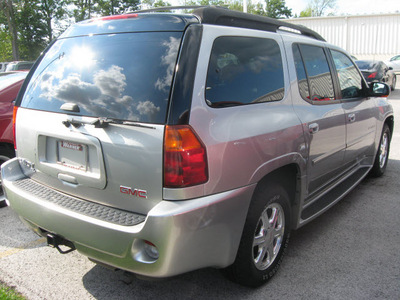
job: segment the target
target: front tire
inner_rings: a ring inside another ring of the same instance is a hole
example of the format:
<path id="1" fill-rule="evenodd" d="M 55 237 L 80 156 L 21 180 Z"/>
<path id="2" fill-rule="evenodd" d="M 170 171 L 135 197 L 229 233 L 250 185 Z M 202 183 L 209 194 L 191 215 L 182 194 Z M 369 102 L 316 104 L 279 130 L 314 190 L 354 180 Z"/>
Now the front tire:
<path id="1" fill-rule="evenodd" d="M 370 174 L 374 177 L 378 177 L 382 176 L 385 172 L 389 157 L 390 144 L 391 136 L 391 132 L 389 127 L 386 123 L 384 125 L 381 136 L 380 142 L 373 166 L 370 172 Z"/>
<path id="2" fill-rule="evenodd" d="M 271 183 L 257 189 L 253 197 L 249 210 L 235 262 L 225 270 L 226 275 L 233 281 L 246 286 L 257 287 L 268 281 L 277 271 L 280 265 L 289 241 L 290 229 L 290 211 L 289 198 L 287 192 L 278 184 Z"/>

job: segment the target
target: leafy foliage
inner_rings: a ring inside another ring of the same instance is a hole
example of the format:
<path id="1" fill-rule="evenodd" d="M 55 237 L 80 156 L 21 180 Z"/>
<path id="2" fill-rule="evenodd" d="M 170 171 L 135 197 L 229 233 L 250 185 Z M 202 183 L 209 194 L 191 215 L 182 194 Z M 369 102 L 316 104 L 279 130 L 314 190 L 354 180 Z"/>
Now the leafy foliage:
<path id="1" fill-rule="evenodd" d="M 309 0 L 309 2 L 306 9 L 300 13 L 300 17 L 318 17 L 326 15 L 329 10 L 331 10 L 331 11 L 335 8 L 337 0 Z"/>
<path id="2" fill-rule="evenodd" d="M 52 40 L 63 32 L 72 23 L 96 17 L 123 13 L 127 11 L 132 11 L 137 10 L 139 6 L 156 7 L 170 6 L 171 4 L 166 0 L 142 0 L 142 4 L 139 0 L 0 0 L 0 61 L 23 60 L 35 60 L 43 50 Z M 285 0 L 265 0 L 265 3 L 252 3 L 248 0 L 248 7 L 247 12 L 277 18 L 290 17 L 292 14 L 290 9 L 286 7 Z M 223 6 L 235 10 L 242 11 L 243 5 L 241 0 L 186 0 L 185 5 L 206 5 Z M 315 1 L 337 1 L 335 0 L 312 0 Z"/>
<path id="3" fill-rule="evenodd" d="M 14 290 L 13 288 L 8 287 L 0 281 L 0 300 L 25 300 L 26 298 L 21 295 Z"/>
<path id="4" fill-rule="evenodd" d="M 43 21 L 42 14 L 40 10 L 39 0 L 31 0 L 29 1 L 21 1 L 18 5 L 18 12 L 16 15 L 16 22 L 18 33 L 20 56 L 20 60 L 36 60 L 47 44 L 48 38 L 48 33 L 46 30 L 46 25 Z"/>

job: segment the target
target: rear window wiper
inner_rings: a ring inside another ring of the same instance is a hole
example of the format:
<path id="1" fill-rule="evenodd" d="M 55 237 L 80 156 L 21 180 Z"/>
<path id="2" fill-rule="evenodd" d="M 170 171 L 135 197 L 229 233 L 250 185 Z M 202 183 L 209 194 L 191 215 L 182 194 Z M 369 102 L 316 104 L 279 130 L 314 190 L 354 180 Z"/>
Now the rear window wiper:
<path id="1" fill-rule="evenodd" d="M 70 127 L 71 125 L 76 128 L 78 128 L 83 125 L 91 125 L 95 127 L 96 128 L 105 128 L 109 126 L 109 124 L 115 124 L 131 126 L 146 128 L 155 129 L 155 127 L 147 125 L 144 125 L 136 122 L 130 121 L 125 121 L 116 119 L 106 118 L 99 117 L 92 121 L 90 121 L 78 120 L 73 118 L 69 118 L 66 120 L 61 122 L 67 127 Z"/>

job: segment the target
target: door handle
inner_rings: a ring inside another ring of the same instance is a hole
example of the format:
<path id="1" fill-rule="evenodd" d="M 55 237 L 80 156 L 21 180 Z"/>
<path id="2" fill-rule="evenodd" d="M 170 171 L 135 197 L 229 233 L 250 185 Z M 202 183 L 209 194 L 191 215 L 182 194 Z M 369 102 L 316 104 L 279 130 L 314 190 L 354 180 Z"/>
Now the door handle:
<path id="1" fill-rule="evenodd" d="M 356 118 L 355 114 L 353 113 L 352 113 L 348 115 L 348 120 L 350 123 L 355 122 Z"/>
<path id="2" fill-rule="evenodd" d="M 319 131 L 319 127 L 318 123 L 313 123 L 309 125 L 309 130 L 310 134 L 314 134 L 318 132 Z"/>

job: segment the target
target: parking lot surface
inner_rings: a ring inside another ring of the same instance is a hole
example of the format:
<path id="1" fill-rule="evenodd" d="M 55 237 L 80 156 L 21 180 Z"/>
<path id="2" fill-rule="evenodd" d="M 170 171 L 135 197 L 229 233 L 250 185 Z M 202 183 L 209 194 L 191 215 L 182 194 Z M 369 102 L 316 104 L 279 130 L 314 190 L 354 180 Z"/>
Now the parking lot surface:
<path id="1" fill-rule="evenodd" d="M 76 252 L 66 255 L 59 254 L 57 250 L 47 247 L 44 240 L 28 230 L 10 208 L 0 208 L 0 280 L 15 288 L 29 299 L 152 299 L 156 298 L 169 299 L 271 299 L 275 298 L 288 299 L 400 299 L 400 198 L 399 193 L 400 161 L 400 83 L 395 91 L 388 97 L 395 110 L 395 129 L 392 140 L 390 158 L 385 175 L 377 179 L 367 178 L 347 196 L 327 212 L 312 222 L 292 233 L 289 249 L 279 271 L 269 283 L 257 289 L 244 288 L 225 279 L 218 270 L 206 269 L 163 280 L 146 281 L 128 275 L 121 271 L 113 271 L 94 264 L 85 257 Z"/>

